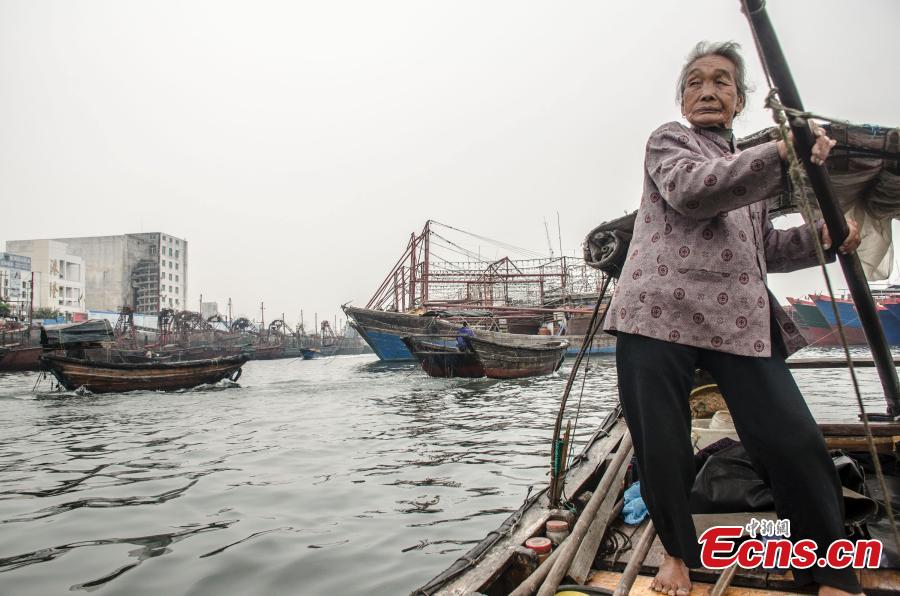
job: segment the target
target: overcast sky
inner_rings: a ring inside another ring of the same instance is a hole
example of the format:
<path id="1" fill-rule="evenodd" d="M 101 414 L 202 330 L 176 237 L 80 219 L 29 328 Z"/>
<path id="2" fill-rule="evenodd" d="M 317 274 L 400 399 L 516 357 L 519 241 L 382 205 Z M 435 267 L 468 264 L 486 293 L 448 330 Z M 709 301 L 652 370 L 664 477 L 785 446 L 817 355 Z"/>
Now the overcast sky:
<path id="1" fill-rule="evenodd" d="M 554 225 L 558 211 L 564 247 L 574 252 L 590 227 L 637 207 L 646 136 L 661 123 L 680 118 L 673 87 L 684 56 L 698 39 L 735 40 L 743 44 L 757 91 L 735 129 L 740 136 L 771 124 L 762 106 L 766 86 L 738 0 L 631 2 L 426 1 L 80 1 L 0 0 L 0 245 L 3 240 L 158 231 L 189 239 L 189 301 L 234 299 L 236 311 L 257 317 L 259 301 L 294 324 L 300 312 L 332 318 L 344 301 L 363 305 L 402 251 L 410 234 L 430 218 L 533 250 L 546 250 L 544 219 Z M 900 85 L 894 64 L 900 53 L 900 1 L 769 0 L 768 7 L 807 109 L 856 121 L 900 126 Z M 780 297 L 824 289 L 819 271 L 770 276 L 770 285 Z"/>

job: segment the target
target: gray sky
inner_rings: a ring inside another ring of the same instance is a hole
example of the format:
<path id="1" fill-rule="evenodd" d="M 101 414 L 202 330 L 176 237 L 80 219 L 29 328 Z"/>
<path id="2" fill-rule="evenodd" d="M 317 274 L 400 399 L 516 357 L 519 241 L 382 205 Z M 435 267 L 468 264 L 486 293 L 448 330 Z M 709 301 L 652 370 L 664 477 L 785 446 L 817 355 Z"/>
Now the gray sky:
<path id="1" fill-rule="evenodd" d="M 660 124 L 680 117 L 673 86 L 683 58 L 695 41 L 733 39 L 743 43 L 757 91 L 735 129 L 740 136 L 772 122 L 762 107 L 766 86 L 738 0 L 664 2 L 392 1 L 79 1 L 1 0 L 0 5 L 0 240 L 162 231 L 190 240 L 189 304 L 200 298 L 235 302 L 236 311 L 258 316 L 259 300 L 294 324 L 300 309 L 331 318 L 346 300 L 363 305 L 402 251 L 409 236 L 429 218 L 534 250 L 546 249 L 544 218 L 553 224 L 559 211 L 564 246 L 574 252 L 590 227 L 638 206 L 645 138 Z M 900 85 L 891 62 L 900 54 L 900 1 L 885 0 L 861 2 L 770 0 L 767 5 L 807 108 L 858 122 L 900 126 Z M 825 288 L 819 272 L 812 271 L 770 277 L 770 286 L 782 297 Z"/>

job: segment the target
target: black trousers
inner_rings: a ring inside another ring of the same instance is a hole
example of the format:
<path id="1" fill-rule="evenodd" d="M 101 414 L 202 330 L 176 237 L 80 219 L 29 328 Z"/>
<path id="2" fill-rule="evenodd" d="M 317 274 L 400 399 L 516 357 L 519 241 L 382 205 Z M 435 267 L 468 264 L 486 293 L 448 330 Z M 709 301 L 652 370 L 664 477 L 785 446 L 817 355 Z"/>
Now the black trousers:
<path id="1" fill-rule="evenodd" d="M 704 369 L 714 376 L 726 401 L 739 436 L 756 469 L 772 489 L 779 519 L 790 519 L 791 539 L 814 538 L 823 556 L 828 544 L 844 536 L 841 485 L 823 438 L 785 362 L 784 348 L 767 358 L 738 356 L 619 332 L 616 352 L 620 399 L 632 438 L 641 482 L 641 492 L 662 543 L 670 555 L 683 559 L 687 567 L 700 567 L 699 547 L 688 501 L 695 477 L 689 402 L 696 367 Z M 862 592 L 852 569 L 813 568 L 793 571 L 799 584 L 814 582 L 853 592 Z"/>

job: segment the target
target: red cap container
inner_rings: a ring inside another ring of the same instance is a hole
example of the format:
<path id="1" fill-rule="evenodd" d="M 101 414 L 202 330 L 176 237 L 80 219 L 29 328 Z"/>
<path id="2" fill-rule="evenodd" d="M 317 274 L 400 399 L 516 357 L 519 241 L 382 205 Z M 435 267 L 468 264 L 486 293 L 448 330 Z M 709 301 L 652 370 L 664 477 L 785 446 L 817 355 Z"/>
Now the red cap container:
<path id="1" fill-rule="evenodd" d="M 567 532 L 569 529 L 568 522 L 561 520 L 550 520 L 546 522 L 546 530 L 549 532 Z"/>
<path id="2" fill-rule="evenodd" d="M 539 536 L 531 538 L 525 541 L 525 547 L 535 551 L 538 555 L 543 554 L 550 553 L 552 549 L 552 543 L 548 538 Z"/>

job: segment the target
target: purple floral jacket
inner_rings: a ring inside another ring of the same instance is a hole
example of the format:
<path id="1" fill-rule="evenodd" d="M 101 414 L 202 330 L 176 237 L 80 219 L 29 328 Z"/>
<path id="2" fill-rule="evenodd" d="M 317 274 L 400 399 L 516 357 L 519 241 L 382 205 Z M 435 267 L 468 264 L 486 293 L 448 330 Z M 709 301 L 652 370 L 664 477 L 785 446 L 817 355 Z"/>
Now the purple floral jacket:
<path id="1" fill-rule="evenodd" d="M 626 263 L 611 301 L 604 329 L 641 335 L 672 342 L 747 356 L 771 356 L 770 308 L 790 354 L 807 343 L 779 304 L 770 302 L 766 284 L 767 271 L 788 272 L 817 264 L 813 238 L 806 226 L 776 231 L 769 220 L 766 200 L 782 190 L 782 166 L 774 141 L 732 153 L 728 143 L 714 132 L 670 122 L 655 130 L 647 143 L 643 194 Z"/>

